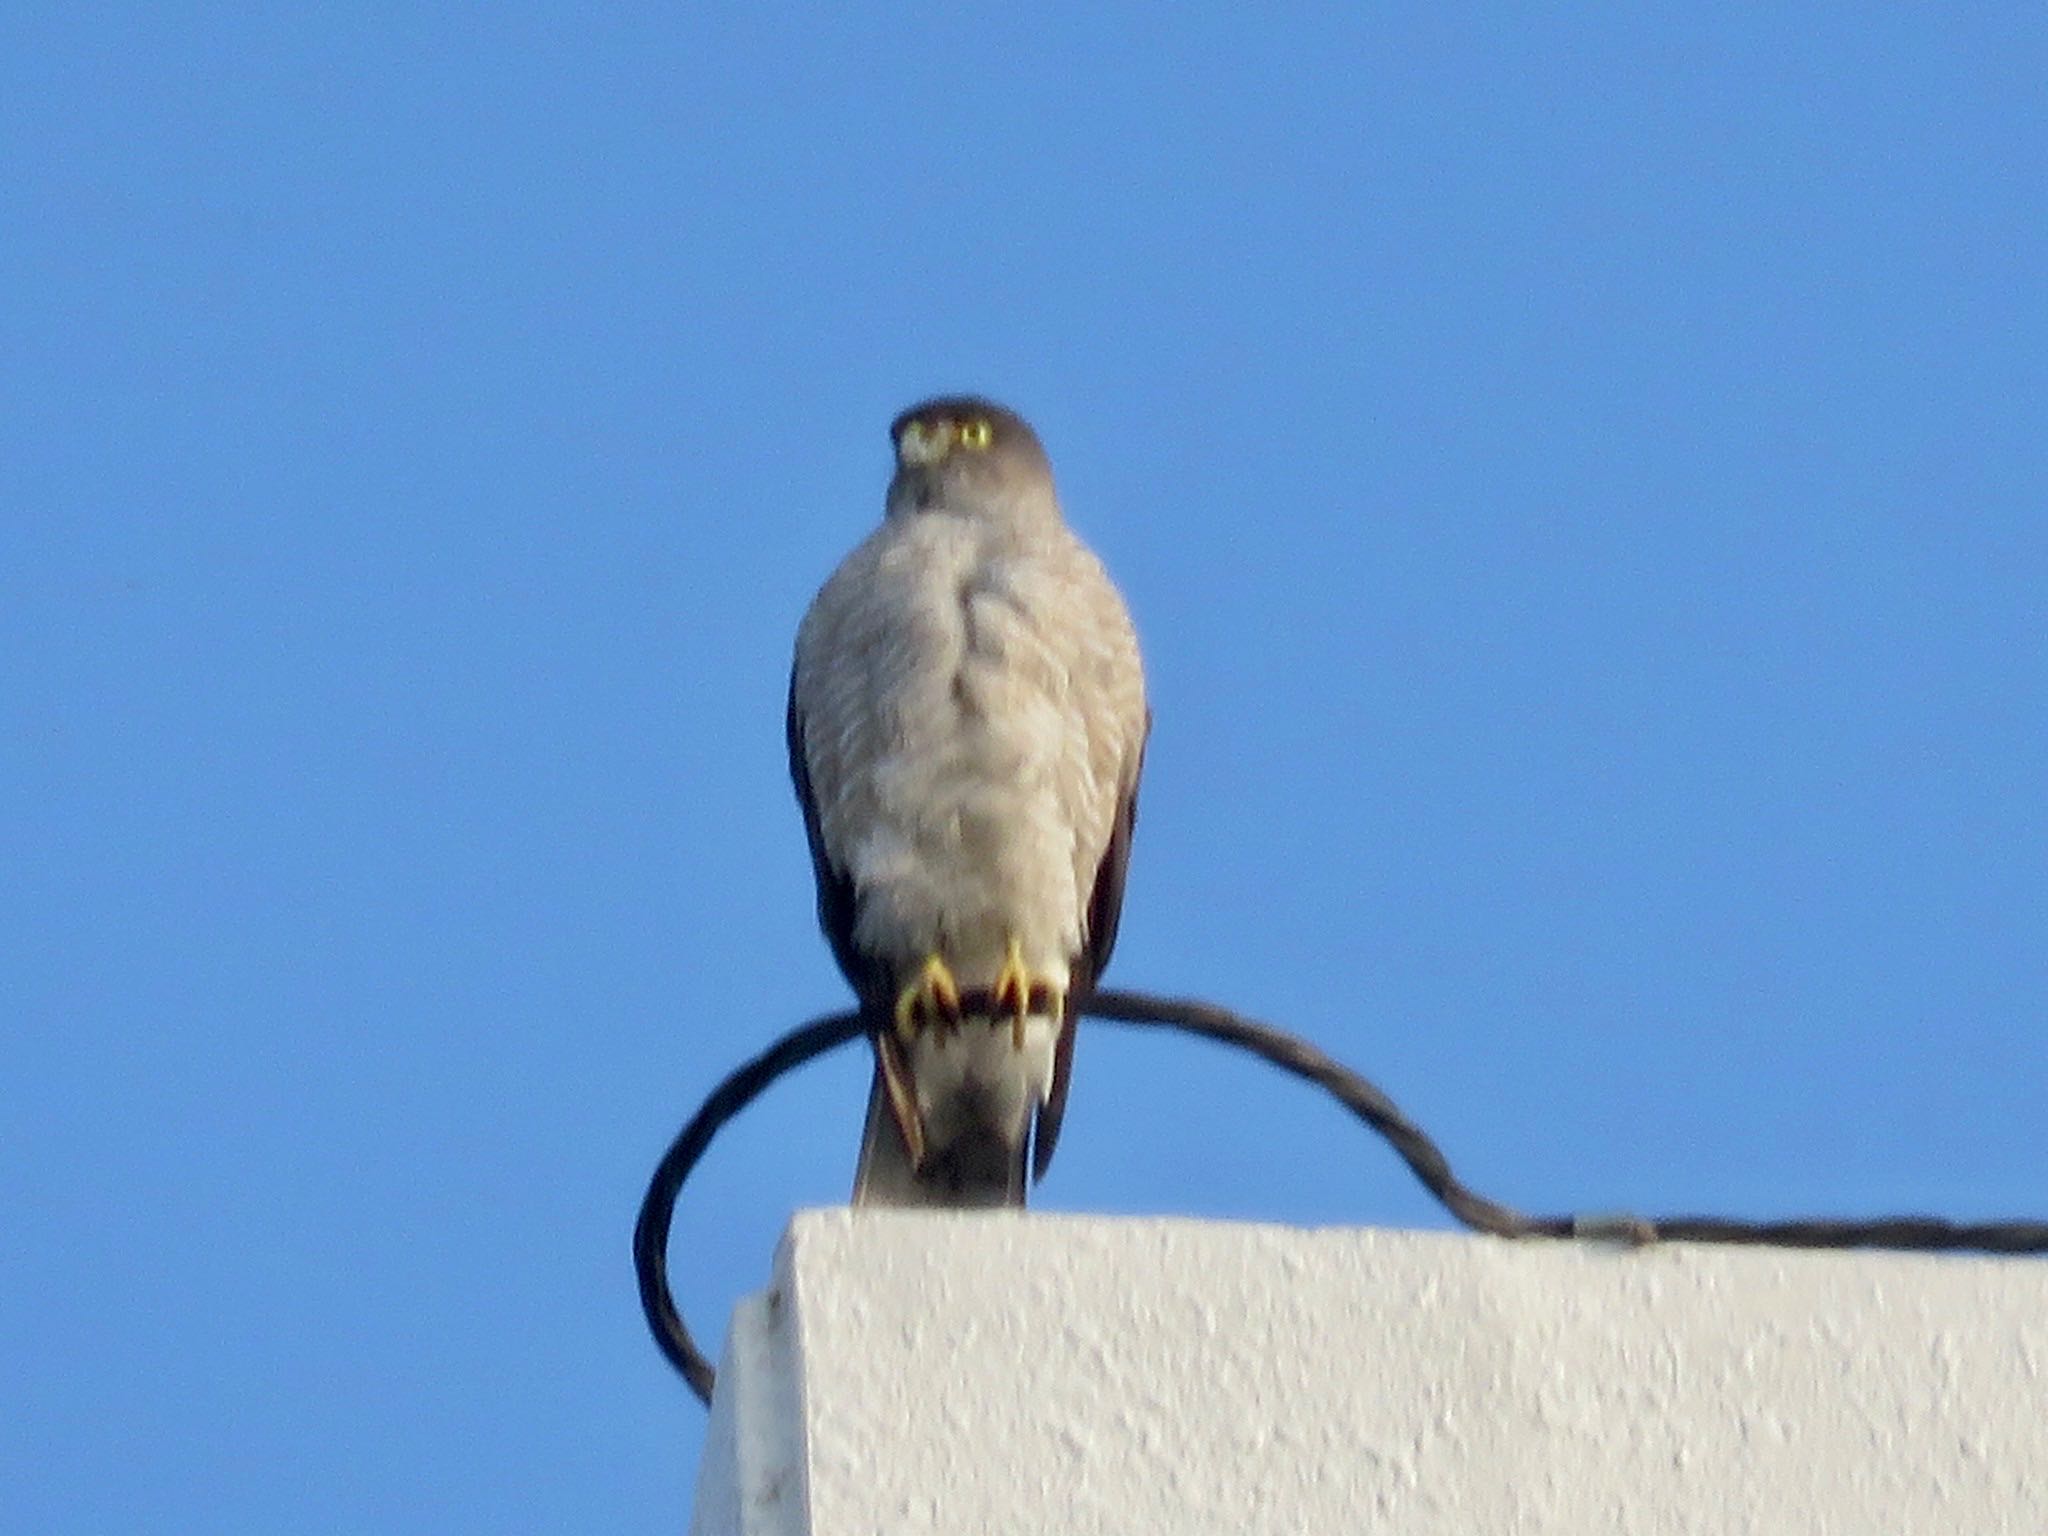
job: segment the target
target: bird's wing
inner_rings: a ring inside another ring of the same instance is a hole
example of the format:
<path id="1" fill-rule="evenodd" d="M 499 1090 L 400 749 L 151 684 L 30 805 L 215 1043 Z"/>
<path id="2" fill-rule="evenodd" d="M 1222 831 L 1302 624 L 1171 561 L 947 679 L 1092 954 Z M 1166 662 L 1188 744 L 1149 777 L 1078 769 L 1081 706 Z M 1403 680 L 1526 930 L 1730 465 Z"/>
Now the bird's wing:
<path id="1" fill-rule="evenodd" d="M 1088 908 L 1082 951 L 1072 963 L 1065 1015 L 1055 1047 L 1053 1071 L 1048 1094 L 1036 1117 L 1032 1140 L 1032 1181 L 1043 1179 L 1056 1147 L 1069 1093 L 1078 1013 L 1109 960 L 1117 936 L 1136 814 L 1145 736 L 1149 734 L 1149 713 L 1120 790 L 1109 838 L 1096 873 Z"/>
<path id="2" fill-rule="evenodd" d="M 1091 767 L 1097 784 L 1114 785 L 1114 801 L 1105 838 L 1089 885 L 1079 952 L 1071 958 L 1066 1013 L 1056 1045 L 1050 1089 L 1033 1128 L 1032 1177 L 1041 1179 L 1053 1156 L 1064 1115 L 1071 1078 L 1078 1012 L 1110 959 L 1118 932 L 1144 756 L 1150 725 L 1139 650 L 1127 608 L 1099 560 L 1076 541 L 1073 547 L 1072 586 L 1085 640 L 1076 674 L 1084 681 L 1081 714 L 1090 721 Z"/>
<path id="3" fill-rule="evenodd" d="M 854 939 L 856 893 L 853 878 L 836 864 L 827 848 L 810 775 L 798 685 L 801 658 L 792 670 L 786 720 L 786 735 L 792 783 L 802 811 L 816 884 L 818 922 L 836 961 L 866 1010 L 872 1008 L 887 985 L 875 960 L 858 949 Z"/>
<path id="4" fill-rule="evenodd" d="M 1097 871 L 1088 907 L 1083 955 L 1076 961 L 1071 989 L 1085 996 L 1109 962 L 1119 927 L 1128 864 L 1137 811 L 1138 792 L 1150 722 L 1149 710 L 1127 771 L 1121 783 L 1109 840 Z"/>

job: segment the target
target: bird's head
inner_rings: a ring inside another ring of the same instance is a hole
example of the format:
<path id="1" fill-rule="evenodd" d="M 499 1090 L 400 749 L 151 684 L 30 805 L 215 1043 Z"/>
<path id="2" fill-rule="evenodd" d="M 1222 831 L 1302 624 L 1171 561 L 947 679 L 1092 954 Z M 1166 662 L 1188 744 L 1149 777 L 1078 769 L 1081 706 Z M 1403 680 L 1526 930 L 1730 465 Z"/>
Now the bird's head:
<path id="1" fill-rule="evenodd" d="M 890 426 L 897 467 L 887 495 L 890 515 L 942 508 L 964 511 L 1053 502 L 1050 463 L 1033 429 L 1012 410 L 978 397 L 962 396 L 931 399 L 900 414 Z"/>

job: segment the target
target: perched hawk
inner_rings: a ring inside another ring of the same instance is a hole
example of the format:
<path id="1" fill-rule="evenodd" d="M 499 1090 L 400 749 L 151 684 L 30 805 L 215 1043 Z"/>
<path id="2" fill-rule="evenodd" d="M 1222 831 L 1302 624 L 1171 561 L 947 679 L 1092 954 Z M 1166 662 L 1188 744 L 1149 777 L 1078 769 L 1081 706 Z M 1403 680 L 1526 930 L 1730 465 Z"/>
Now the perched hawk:
<path id="1" fill-rule="evenodd" d="M 1127 610 L 1099 561 L 1065 526 L 1042 445 L 1021 417 L 984 399 L 944 397 L 910 409 L 892 424 L 896 461 L 882 524 L 838 567 L 814 600 L 798 633 L 788 713 L 789 760 L 815 866 L 820 924 L 867 1017 L 876 1063 L 853 1196 L 854 1204 L 1017 1207 L 1051 1160 L 1068 1092 L 1077 1006 L 1107 961 L 1116 935 L 1148 717 L 1139 652 Z"/>

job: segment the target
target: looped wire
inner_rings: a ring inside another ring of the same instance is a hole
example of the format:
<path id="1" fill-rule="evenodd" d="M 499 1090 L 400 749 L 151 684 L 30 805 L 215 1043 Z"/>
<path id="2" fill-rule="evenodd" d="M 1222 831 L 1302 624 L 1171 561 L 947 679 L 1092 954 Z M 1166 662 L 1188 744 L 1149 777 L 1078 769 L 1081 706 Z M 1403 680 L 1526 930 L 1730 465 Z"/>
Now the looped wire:
<path id="1" fill-rule="evenodd" d="M 1320 1087 L 1383 1138 L 1452 1216 L 1469 1229 L 1508 1238 L 1542 1237 L 1615 1242 L 1636 1246 L 1673 1241 L 1811 1248 L 1866 1248 L 2030 1254 L 2048 1253 L 2048 1221 L 2020 1220 L 1965 1224 L 1928 1216 L 1892 1216 L 1863 1220 L 1807 1219 L 1758 1223 L 1702 1215 L 1648 1219 L 1624 1212 L 1532 1217 L 1474 1192 L 1456 1177 L 1441 1149 L 1376 1086 L 1305 1041 L 1207 1002 L 1108 988 L 1095 990 L 1081 1010 L 1086 1016 L 1130 1026 L 1170 1028 L 1237 1047 Z M 673 1300 L 667 1277 L 667 1252 L 677 1195 L 717 1132 L 783 1074 L 862 1035 L 860 1016 L 847 1011 L 815 1019 L 785 1035 L 720 1082 L 679 1133 L 656 1167 L 636 1221 L 633 1247 L 641 1304 L 657 1346 L 708 1407 L 717 1373 L 696 1345 Z"/>

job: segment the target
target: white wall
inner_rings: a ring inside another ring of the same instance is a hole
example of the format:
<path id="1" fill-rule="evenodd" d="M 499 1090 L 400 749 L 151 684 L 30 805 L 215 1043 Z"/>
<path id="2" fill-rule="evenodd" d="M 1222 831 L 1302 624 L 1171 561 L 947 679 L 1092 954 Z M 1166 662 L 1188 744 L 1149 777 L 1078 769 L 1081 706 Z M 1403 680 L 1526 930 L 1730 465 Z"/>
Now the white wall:
<path id="1" fill-rule="evenodd" d="M 698 1488 L 696 1536 L 1164 1533 L 1507 1533 L 1818 1533 L 2048 1536 L 2048 1262 L 1694 1247 L 1622 1248 L 1371 1230 L 1308 1231 L 1173 1221 L 833 1211 L 800 1214 L 785 1239 L 771 1288 L 736 1312 Z"/>

